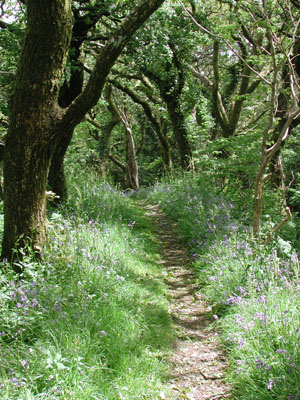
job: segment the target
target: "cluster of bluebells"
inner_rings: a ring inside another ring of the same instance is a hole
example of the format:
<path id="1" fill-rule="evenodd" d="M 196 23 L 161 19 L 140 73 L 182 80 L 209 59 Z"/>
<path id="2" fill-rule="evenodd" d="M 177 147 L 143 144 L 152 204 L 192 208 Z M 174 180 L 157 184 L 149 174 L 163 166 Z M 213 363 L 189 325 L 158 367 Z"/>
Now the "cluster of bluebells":
<path id="1" fill-rule="evenodd" d="M 118 372 L 115 377 L 119 381 L 119 365 L 124 364 L 122 357 L 128 360 L 128 349 L 137 360 L 137 366 L 141 365 L 141 351 L 136 347 L 144 345 L 144 341 L 140 341 L 148 324 L 140 307 L 140 303 L 149 301 L 150 292 L 133 282 L 130 275 L 137 262 L 136 254 L 142 254 L 142 239 L 135 235 L 136 225 L 131 212 L 126 211 L 126 204 L 129 200 L 109 185 L 103 185 L 99 188 L 98 184 L 88 186 L 85 196 L 84 187 L 79 188 L 77 199 L 74 195 L 65 209 L 55 210 L 48 218 L 50 240 L 42 262 L 32 266 L 24 264 L 23 279 L 12 280 L 3 284 L 0 296 L 1 315 L 0 322 L 0 397 L 11 398 L 45 398 L 76 398 L 85 392 L 83 387 L 90 381 L 96 397 L 102 396 L 101 382 L 111 381 L 114 361 L 118 360 Z M 88 388 L 87 394 L 93 396 Z M 124 383 L 128 379 L 125 373 Z M 71 387 L 74 392 L 67 390 Z"/>
<path id="2" fill-rule="evenodd" d="M 230 203 L 210 194 L 205 186 L 192 179 L 174 184 L 157 186 L 154 197 L 179 224 L 183 238 L 189 245 L 201 283 L 205 285 L 206 294 L 210 301 L 217 306 L 214 318 L 223 330 L 226 344 L 231 350 L 230 355 L 233 361 L 233 381 L 244 393 L 248 387 L 249 393 L 257 393 L 260 389 L 263 399 L 300 399 L 299 381 L 300 377 L 300 350 L 299 346 L 300 314 L 300 296 L 299 263 L 297 253 L 293 251 L 283 255 L 274 250 L 270 251 L 254 241 L 247 227 L 232 220 L 230 213 L 232 207 Z"/>
<path id="3" fill-rule="evenodd" d="M 236 360 L 237 367 L 234 371 L 234 380 L 240 382 L 240 387 L 248 387 L 250 382 L 264 382 L 260 390 L 270 392 L 270 399 L 275 397 L 279 399 L 298 398 L 300 394 L 298 385 L 300 373 L 299 369 L 300 353 L 298 344 L 300 337 L 300 315 L 299 296 L 296 291 L 281 289 L 272 286 L 266 294 L 256 297 L 245 299 L 244 303 L 234 307 L 230 313 L 223 319 L 223 330 L 230 333 L 226 335 L 225 340 L 231 351 L 232 358 Z M 249 386 L 249 391 L 254 389 Z"/>
<path id="4" fill-rule="evenodd" d="M 28 341 L 34 330 L 44 318 L 46 312 L 45 305 L 42 305 L 41 298 L 47 298 L 47 292 L 48 288 L 43 281 L 34 281 L 28 282 L 17 280 L 12 280 L 6 284 L 2 289 L 0 299 L 1 308 L 0 335 L 4 340 L 22 340 L 27 339 Z"/>
<path id="5" fill-rule="evenodd" d="M 111 232 L 96 221 L 90 220 L 88 224 L 83 224 L 79 230 L 70 230 L 70 223 L 59 214 L 54 214 L 51 224 L 52 234 L 51 253 L 46 255 L 44 271 L 39 275 L 41 266 L 24 265 L 29 279 L 13 279 L 4 286 L 1 291 L 0 301 L 2 314 L 0 324 L 0 347 L 3 340 L 6 350 L 11 348 L 10 343 L 33 343 L 39 335 L 39 330 L 46 328 L 54 334 L 70 324 L 77 325 L 81 327 L 87 325 L 87 319 L 90 314 L 109 306 L 109 297 L 118 292 L 120 286 L 125 279 L 122 272 L 121 256 L 117 252 L 111 240 Z M 12 390 L 18 391 L 30 386 L 26 380 L 26 374 L 30 366 L 30 354 L 24 359 L 12 361 L 12 357 L 4 357 L 0 354 L 1 361 L 0 368 L 7 378 L 0 391 L 6 391 L 8 386 Z M 51 372 L 65 369 L 68 362 L 52 358 L 41 350 L 41 357 L 45 358 L 45 371 L 40 371 L 40 378 L 46 384 L 51 384 L 47 380 Z M 106 328 L 102 326 L 101 320 L 94 319 L 89 322 L 89 328 L 102 343 L 109 334 Z M 57 260 L 61 260 L 61 271 L 54 270 L 53 265 Z M 134 223 L 130 220 L 128 231 L 132 230 Z M 35 280 L 30 280 L 30 273 L 35 276 Z M 78 274 L 73 274 L 75 268 Z M 79 275 L 82 280 L 76 280 Z M 57 280 L 59 276 L 59 285 Z"/>
<path id="6" fill-rule="evenodd" d="M 7 385 L 12 386 L 18 388 L 25 386 L 27 382 L 27 380 L 25 376 L 30 367 L 30 363 L 25 359 L 21 358 L 21 359 L 17 358 L 13 350 L 6 347 L 2 347 L 0 343 L 0 356 L 1 360 L 0 362 L 0 366 L 5 375 L 2 374 L 2 376 L 6 376 L 6 381 L 4 384 L 4 378 L 0 384 L 0 395 L 1 391 L 5 392 L 7 388 Z M 29 349 L 29 353 L 33 350 Z"/>
<path id="7" fill-rule="evenodd" d="M 209 192 L 204 182 L 199 188 L 198 183 L 189 179 L 183 181 L 179 181 L 177 185 L 173 183 L 169 184 L 157 185 L 154 189 L 152 196 L 154 200 L 158 201 L 169 214 L 180 223 L 180 227 L 183 238 L 188 244 L 191 249 L 200 251 L 206 246 L 212 243 L 221 233 L 225 233 L 231 229 L 237 231 L 237 224 L 231 220 L 230 211 L 232 207 L 231 203 Z"/>

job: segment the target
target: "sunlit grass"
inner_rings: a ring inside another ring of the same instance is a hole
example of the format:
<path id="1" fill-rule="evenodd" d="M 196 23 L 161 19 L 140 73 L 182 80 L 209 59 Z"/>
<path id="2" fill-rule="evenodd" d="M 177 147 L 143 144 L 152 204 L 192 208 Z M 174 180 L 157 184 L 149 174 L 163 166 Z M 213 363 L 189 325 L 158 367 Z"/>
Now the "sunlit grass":
<path id="1" fill-rule="evenodd" d="M 107 185 L 86 180 L 84 184 L 79 181 L 66 206 L 49 214 L 49 245 L 44 254 L 43 263 L 24 260 L 25 268 L 23 279 L 19 280 L 12 274 L 2 274 L 0 334 L 0 393 L 2 399 L 73 399 L 79 400 L 102 399 L 158 399 L 161 393 L 165 393 L 166 357 L 172 337 L 171 323 L 164 295 L 165 290 L 157 263 L 158 257 L 158 244 L 154 228 L 143 212 L 121 193 Z"/>

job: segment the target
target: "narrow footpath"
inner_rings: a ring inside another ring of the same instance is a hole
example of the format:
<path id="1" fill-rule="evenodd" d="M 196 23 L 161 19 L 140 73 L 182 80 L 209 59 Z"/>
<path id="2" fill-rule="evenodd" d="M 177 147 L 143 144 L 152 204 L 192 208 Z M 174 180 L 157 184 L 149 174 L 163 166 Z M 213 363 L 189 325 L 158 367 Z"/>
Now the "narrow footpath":
<path id="1" fill-rule="evenodd" d="M 172 356 L 169 361 L 172 368 L 170 379 L 172 390 L 172 396 L 169 400 L 187 399 L 192 400 L 215 400 L 230 399 L 230 387 L 224 381 L 226 367 L 226 360 L 219 342 L 218 333 L 212 328 L 213 324 L 210 307 L 199 292 L 199 288 L 195 282 L 195 275 L 191 267 L 191 261 L 186 250 L 176 234 L 176 224 L 161 211 L 157 205 L 147 205 L 143 207 L 157 226 L 161 243 L 161 258 L 160 262 L 164 268 L 165 282 L 168 287 L 168 294 L 170 306 L 170 310 L 177 335 Z"/>

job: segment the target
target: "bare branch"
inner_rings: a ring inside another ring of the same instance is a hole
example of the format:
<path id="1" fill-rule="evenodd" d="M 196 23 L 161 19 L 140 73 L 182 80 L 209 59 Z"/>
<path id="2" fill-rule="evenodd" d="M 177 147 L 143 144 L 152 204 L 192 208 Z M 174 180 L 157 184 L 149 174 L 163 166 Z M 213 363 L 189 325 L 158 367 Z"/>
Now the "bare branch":
<path id="1" fill-rule="evenodd" d="M 112 161 L 120 168 L 125 172 L 126 172 L 126 165 L 123 163 L 116 157 L 111 154 L 110 155 L 109 153 L 108 158 Z"/>
<path id="2" fill-rule="evenodd" d="M 190 66 L 190 70 L 191 70 L 193 76 L 200 80 L 207 88 L 211 89 L 213 85 L 213 82 L 206 76 L 197 71 L 194 67 Z"/>
<path id="3" fill-rule="evenodd" d="M 0 4 L 1 13 L 0 14 L 0 18 L 2 18 L 5 13 L 4 7 L 5 5 L 5 1 L 7 0 L 2 0 Z"/>

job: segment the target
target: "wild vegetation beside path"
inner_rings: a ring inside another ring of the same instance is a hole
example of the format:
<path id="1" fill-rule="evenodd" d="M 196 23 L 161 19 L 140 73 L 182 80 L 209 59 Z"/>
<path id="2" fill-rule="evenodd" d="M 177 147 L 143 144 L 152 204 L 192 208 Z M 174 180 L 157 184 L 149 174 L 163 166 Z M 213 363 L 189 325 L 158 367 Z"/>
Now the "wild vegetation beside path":
<path id="1" fill-rule="evenodd" d="M 1 306 L 0 329 L 0 397 L 7 400 L 70 399 L 78 400 L 157 399 L 166 392 L 166 353 L 169 349 L 173 334 L 161 269 L 157 262 L 159 258 L 157 237 L 150 219 L 123 194 L 107 184 L 99 184 L 94 178 L 74 181 L 69 203 L 63 208 L 50 212 L 48 216 L 49 243 L 42 260 L 34 262 L 28 258 L 23 259 L 24 274 L 20 279 L 8 270 L 2 269 L 0 299 Z"/>
<path id="2" fill-rule="evenodd" d="M 186 177 L 158 184 L 150 189 L 125 194 L 107 184 L 100 184 L 95 177 L 82 179 L 79 175 L 72 183 L 68 204 L 48 213 L 49 243 L 43 254 L 43 261 L 25 257 L 19 265 L 25 269 L 21 279 L 11 272 L 9 264 L 2 264 L 0 301 L 2 310 L 0 322 L 0 392 L 3 399 L 108 399 L 143 399 L 202 398 L 225 398 L 249 400 L 267 399 L 294 400 L 299 399 L 299 376 L 300 354 L 298 343 L 300 322 L 298 257 L 288 242 L 279 238 L 266 246 L 254 241 L 246 225 L 239 222 L 232 205 L 213 190 L 204 179 Z M 177 345 L 178 354 L 174 348 L 176 334 L 188 340 L 208 322 L 215 324 L 215 332 L 221 332 L 223 346 L 229 366 L 229 376 L 224 369 L 217 371 L 224 359 L 222 355 L 206 361 L 206 367 L 198 369 L 197 375 L 183 381 L 184 369 L 196 366 L 196 361 L 204 355 L 200 345 L 191 351 Z M 148 204 L 157 204 L 178 223 L 174 227 L 160 232 L 157 225 L 140 207 L 140 198 L 146 198 Z M 181 251 L 184 247 L 188 250 L 192 281 L 173 270 L 177 260 L 181 266 L 185 264 Z M 188 308 L 198 307 L 203 300 L 211 306 L 205 312 L 205 317 L 188 313 Z M 219 386 L 215 395 L 209 392 L 209 380 L 218 385 L 227 380 L 233 389 L 231 393 Z M 183 245 L 165 238 L 174 228 Z M 163 246 L 169 258 L 164 266 Z M 182 305 L 174 300 L 176 296 L 181 297 Z M 190 287 L 191 293 L 184 292 Z"/>
<path id="3" fill-rule="evenodd" d="M 299 268 L 298 255 L 289 242 L 278 235 L 268 244 L 254 240 L 246 220 L 232 204 L 212 187 L 209 180 L 185 176 L 174 181 L 157 184 L 151 192 L 151 199 L 159 204 L 178 223 L 178 230 L 193 256 L 199 286 L 212 306 L 212 315 L 221 330 L 224 344 L 226 348 L 230 365 L 229 381 L 233 388 L 232 398 L 246 400 L 295 400 L 300 398 L 300 358 L 299 337 L 300 333 Z"/>

